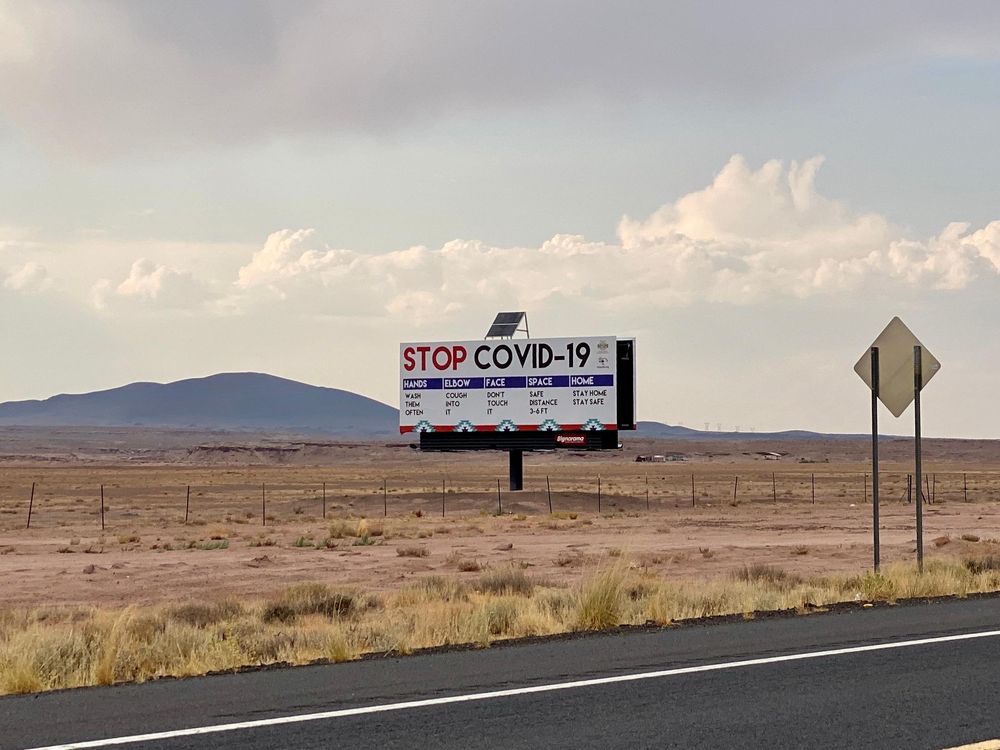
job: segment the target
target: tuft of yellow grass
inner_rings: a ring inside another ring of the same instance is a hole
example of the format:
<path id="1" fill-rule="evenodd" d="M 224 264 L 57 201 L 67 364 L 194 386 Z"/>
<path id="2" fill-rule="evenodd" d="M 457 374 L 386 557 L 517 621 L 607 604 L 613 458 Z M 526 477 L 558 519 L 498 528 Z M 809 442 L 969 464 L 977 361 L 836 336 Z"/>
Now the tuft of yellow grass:
<path id="1" fill-rule="evenodd" d="M 597 630 L 611 628 L 621 623 L 625 598 L 626 571 L 620 564 L 601 569 L 583 584 L 577 593 L 575 619 L 576 628 L 582 630 Z"/>
<path id="2" fill-rule="evenodd" d="M 301 664 L 316 660 L 346 661 L 368 653 L 409 653 L 420 648 L 453 644 L 475 644 L 485 647 L 497 640 L 647 623 L 667 624 L 691 618 L 784 609 L 807 610 L 842 601 L 893 601 L 897 599 L 1000 590 L 1000 558 L 986 556 L 959 562 L 930 561 L 922 576 L 911 566 L 889 565 L 881 573 L 806 579 L 770 566 L 746 566 L 716 580 L 692 582 L 668 580 L 642 568 L 632 568 L 624 557 L 605 562 L 575 586 L 565 588 L 539 584 L 515 566 L 486 570 L 469 586 L 457 578 L 429 576 L 394 592 L 377 596 L 363 592 L 337 590 L 318 583 L 298 583 L 270 600 L 256 602 L 226 600 L 111 610 L 89 608 L 0 610 L 0 693 L 29 693 L 52 689 L 146 680 L 168 675 L 185 676 L 271 663 Z"/>

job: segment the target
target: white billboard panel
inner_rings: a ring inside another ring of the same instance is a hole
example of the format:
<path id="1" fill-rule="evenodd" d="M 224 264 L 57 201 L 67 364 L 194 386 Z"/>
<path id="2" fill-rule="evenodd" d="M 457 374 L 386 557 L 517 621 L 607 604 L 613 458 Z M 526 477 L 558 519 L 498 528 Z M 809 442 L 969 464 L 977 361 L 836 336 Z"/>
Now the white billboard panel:
<path id="1" fill-rule="evenodd" d="M 452 432 L 617 430 L 616 364 L 616 339 L 613 335 L 565 338 L 411 343 L 400 344 L 400 432 Z"/>

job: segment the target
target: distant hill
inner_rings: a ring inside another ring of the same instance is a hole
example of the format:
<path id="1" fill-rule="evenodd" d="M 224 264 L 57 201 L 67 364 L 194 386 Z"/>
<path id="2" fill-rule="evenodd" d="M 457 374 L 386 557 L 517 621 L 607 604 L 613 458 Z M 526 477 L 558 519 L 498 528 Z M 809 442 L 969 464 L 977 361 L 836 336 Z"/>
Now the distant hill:
<path id="1" fill-rule="evenodd" d="M 295 430 L 322 433 L 361 435 L 384 435 L 398 433 L 398 409 L 375 400 L 348 391 L 304 384 L 296 381 L 259 373 L 226 373 L 163 384 L 143 382 L 91 393 L 54 396 L 44 400 L 0 403 L 0 425 L 49 426 L 120 426 L 183 427 L 246 430 Z"/>
<path id="2" fill-rule="evenodd" d="M 315 386 L 262 373 L 226 373 L 165 383 L 139 382 L 108 390 L 82 394 L 64 394 L 41 400 L 0 403 L 0 426 L 132 426 L 226 430 L 288 431 L 359 436 L 398 435 L 398 409 L 380 402 L 345 390 Z M 720 440 L 857 438 L 857 435 L 830 435 L 800 430 L 771 433 L 704 431 L 652 421 L 640 421 L 636 433 L 623 433 L 622 437 L 636 437 L 704 440 Z"/>
<path id="3" fill-rule="evenodd" d="M 852 434 L 833 434 L 821 433 L 803 430 L 791 430 L 767 433 L 763 432 L 739 432 L 703 431 L 681 426 L 675 426 L 653 421 L 639 421 L 637 425 L 637 430 L 634 434 L 640 437 L 703 440 L 753 440 L 757 439 L 776 440 L 856 439 L 868 436 Z"/>

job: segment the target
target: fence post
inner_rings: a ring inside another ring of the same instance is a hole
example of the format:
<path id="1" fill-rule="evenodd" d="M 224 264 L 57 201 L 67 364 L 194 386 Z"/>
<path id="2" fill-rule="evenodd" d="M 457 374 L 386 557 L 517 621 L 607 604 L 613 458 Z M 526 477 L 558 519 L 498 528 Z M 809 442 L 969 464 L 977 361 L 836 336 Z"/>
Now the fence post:
<path id="1" fill-rule="evenodd" d="M 190 505 L 190 485 L 187 485 L 186 494 L 186 499 L 185 514 L 184 523 L 188 524 Z"/>
<path id="2" fill-rule="evenodd" d="M 646 495 L 646 507 L 647 513 L 650 509 L 649 492 L 649 485 L 648 474 L 645 475 Z"/>
<path id="3" fill-rule="evenodd" d="M 968 503 L 967 473 L 963 473 L 963 489 L 964 501 Z"/>
<path id="4" fill-rule="evenodd" d="M 548 500 L 549 513 L 551 515 L 553 511 L 552 506 L 552 501 L 550 481 L 548 474 L 546 477 L 546 484 Z"/>
<path id="5" fill-rule="evenodd" d="M 776 485 L 775 472 L 772 472 L 772 501 L 776 504 Z"/>
<path id="6" fill-rule="evenodd" d="M 101 527 L 102 531 L 105 530 L 105 511 L 104 490 L 103 483 L 100 487 L 100 501 L 101 523 Z"/>
<path id="7" fill-rule="evenodd" d="M 930 475 L 926 474 L 924 476 L 925 481 L 926 493 L 926 502 L 929 504 L 933 503 L 933 497 L 931 493 L 930 482 Z"/>
<path id="8" fill-rule="evenodd" d="M 327 517 L 327 509 L 326 486 L 326 482 L 322 482 L 322 516 L 325 520 Z"/>
<path id="9" fill-rule="evenodd" d="M 262 526 L 266 526 L 266 492 L 265 485 L 263 482 L 261 486 L 262 508 Z"/>
<path id="10" fill-rule="evenodd" d="M 812 500 L 812 504 L 815 504 L 816 500 L 815 489 L 815 473 L 811 473 L 811 486 Z"/>
<path id="11" fill-rule="evenodd" d="M 908 473 L 907 478 L 907 503 L 910 504 L 912 503 L 912 475 Z"/>
<path id="12" fill-rule="evenodd" d="M 33 499 L 35 492 L 35 481 L 32 484 L 29 502 L 29 507 L 27 517 L 27 523 L 26 528 L 30 529 L 31 518 L 32 514 L 33 506 Z"/>
<path id="13" fill-rule="evenodd" d="M 597 493 L 597 497 L 598 513 L 601 514 L 602 497 L 602 493 L 601 478 L 598 474 L 597 481 L 598 479 Z"/>
<path id="14" fill-rule="evenodd" d="M 443 477 L 442 482 L 442 518 L 446 517 L 445 516 L 445 501 L 446 485 L 446 481 Z"/>
<path id="15" fill-rule="evenodd" d="M 691 498 L 692 508 L 696 507 L 696 492 L 695 477 L 693 473 L 691 475 Z"/>
<path id="16" fill-rule="evenodd" d="M 387 517 L 387 478 L 383 477 L 383 490 L 384 512 L 384 517 Z"/>
<path id="17" fill-rule="evenodd" d="M 733 500 L 734 504 L 737 500 L 738 482 L 738 475 L 736 475 L 734 483 Z"/>
<path id="18" fill-rule="evenodd" d="M 868 499 L 868 476 L 866 472 L 864 475 L 864 500 L 867 505 Z"/>
<path id="19" fill-rule="evenodd" d="M 502 514 L 501 489 L 500 484 L 500 480 L 501 479 L 497 478 L 497 492 L 498 512 L 498 516 Z"/>
<path id="20" fill-rule="evenodd" d="M 932 475 L 933 479 L 931 497 L 933 502 L 935 502 L 936 494 L 936 473 Z"/>

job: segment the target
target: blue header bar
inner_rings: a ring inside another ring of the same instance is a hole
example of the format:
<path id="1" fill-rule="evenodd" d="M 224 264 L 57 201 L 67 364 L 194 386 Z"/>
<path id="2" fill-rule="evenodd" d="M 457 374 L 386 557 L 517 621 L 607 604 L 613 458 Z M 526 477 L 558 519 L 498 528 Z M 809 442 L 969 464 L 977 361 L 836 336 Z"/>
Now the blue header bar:
<path id="1" fill-rule="evenodd" d="M 461 390 L 545 388 L 590 387 L 610 387 L 614 385 L 614 376 L 610 374 L 596 374 L 592 375 L 545 375 L 459 378 L 403 378 L 402 383 L 402 391 L 438 390 L 442 389 Z"/>

